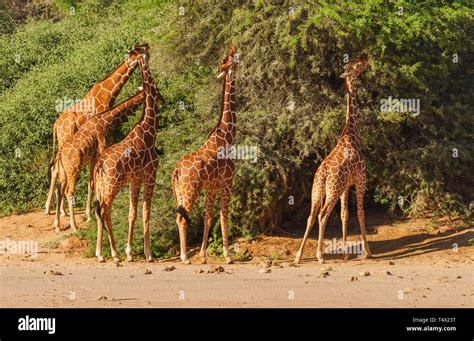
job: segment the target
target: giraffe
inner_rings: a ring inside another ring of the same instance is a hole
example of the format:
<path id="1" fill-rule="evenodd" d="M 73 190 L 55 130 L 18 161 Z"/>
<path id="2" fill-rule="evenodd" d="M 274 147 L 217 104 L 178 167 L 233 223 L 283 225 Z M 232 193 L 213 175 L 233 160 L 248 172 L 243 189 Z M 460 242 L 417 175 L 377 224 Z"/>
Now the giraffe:
<path id="1" fill-rule="evenodd" d="M 186 235 L 190 220 L 192 208 L 202 189 L 206 191 L 205 214 L 203 239 L 199 255 L 201 262 L 206 264 L 206 254 L 209 230 L 211 225 L 213 205 L 218 191 L 221 195 L 220 219 L 223 243 L 223 253 L 227 264 L 232 262 L 228 249 L 228 207 L 231 196 L 232 184 L 235 168 L 232 158 L 222 157 L 221 151 L 232 145 L 236 132 L 235 79 L 235 74 L 238 63 L 238 57 L 233 46 L 229 47 L 228 53 L 220 67 L 220 77 L 224 76 L 223 83 L 221 113 L 217 124 L 214 129 L 210 132 L 206 141 L 200 148 L 189 154 L 182 157 L 178 162 L 172 176 L 173 193 L 177 204 L 177 222 L 180 240 L 180 258 L 184 264 L 190 264 L 187 254 L 186 243 Z"/>
<path id="2" fill-rule="evenodd" d="M 300 247 L 294 262 L 298 264 L 302 256 L 305 243 L 313 226 L 320 207 L 322 209 L 318 216 L 319 224 L 319 231 L 317 255 L 318 262 L 323 263 L 323 246 L 325 226 L 334 207 L 340 197 L 341 203 L 341 214 L 343 238 L 342 245 L 344 252 L 344 260 L 349 258 L 346 248 L 347 227 L 348 219 L 348 206 L 349 188 L 355 185 L 357 201 L 357 214 L 364 246 L 364 254 L 366 258 L 370 258 L 371 254 L 367 240 L 365 225 L 365 217 L 363 205 L 363 200 L 366 184 L 366 166 L 365 159 L 360 149 L 360 143 L 359 132 L 357 128 L 357 105 L 355 87 L 357 79 L 367 69 L 368 61 L 365 57 L 354 60 L 345 67 L 344 72 L 341 76 L 345 82 L 345 89 L 347 93 L 347 102 L 346 123 L 341 135 L 335 147 L 322 163 L 316 172 L 313 184 L 312 195 L 311 212 L 307 221 L 307 227 Z"/>
<path id="3" fill-rule="evenodd" d="M 58 151 L 56 162 L 58 163 L 60 183 L 58 197 L 58 202 L 60 202 L 65 194 L 69 205 L 70 226 L 75 232 L 77 229 L 74 213 L 74 196 L 76 184 L 78 178 L 81 170 L 89 163 L 90 169 L 89 182 L 88 187 L 91 188 L 95 161 L 104 150 L 109 143 L 108 139 L 113 130 L 126 121 L 127 115 L 132 114 L 143 101 L 144 95 L 143 90 L 109 110 L 95 115 L 86 121 L 72 137 L 64 142 Z M 57 205 L 54 226 L 56 232 L 60 232 L 60 212 L 59 205 Z"/>
<path id="4" fill-rule="evenodd" d="M 58 173 L 58 169 L 54 167 L 55 163 L 55 156 L 54 158 L 56 138 L 58 143 L 58 150 L 65 141 L 73 136 L 80 126 L 86 122 L 88 118 L 98 113 L 108 110 L 112 107 L 117 96 L 137 66 L 137 60 L 149 49 L 147 44 L 140 45 L 136 44 L 132 50 L 128 53 L 129 57 L 102 80 L 98 82 L 92 87 L 84 98 L 78 103 L 62 112 L 53 125 L 53 139 L 51 160 L 48 168 L 48 172 L 50 187 L 45 207 L 45 214 L 49 215 L 55 186 Z M 91 188 L 88 188 L 88 200 L 86 208 L 86 216 L 90 218 L 91 194 Z M 56 201 L 61 207 L 61 213 L 64 217 L 65 213 L 62 202 Z"/>
<path id="5" fill-rule="evenodd" d="M 145 99 L 144 112 L 140 120 L 122 141 L 107 148 L 100 156 L 94 168 L 94 180 L 96 198 L 95 207 L 97 222 L 97 241 L 96 254 L 98 261 L 103 262 L 102 249 L 102 233 L 105 226 L 107 231 L 112 255 L 116 262 L 120 261 L 114 242 L 111 217 L 113 202 L 117 194 L 125 184 L 130 183 L 129 227 L 126 251 L 127 260 L 132 262 L 132 242 L 137 210 L 139 192 L 142 184 L 144 188 L 143 212 L 144 253 L 147 261 L 152 261 L 150 246 L 150 240 L 149 223 L 151 202 L 159 159 L 156 149 L 155 144 L 159 116 L 158 107 L 158 102 L 164 103 L 156 83 L 153 79 L 148 66 L 148 53 L 139 61 L 141 69 Z"/>

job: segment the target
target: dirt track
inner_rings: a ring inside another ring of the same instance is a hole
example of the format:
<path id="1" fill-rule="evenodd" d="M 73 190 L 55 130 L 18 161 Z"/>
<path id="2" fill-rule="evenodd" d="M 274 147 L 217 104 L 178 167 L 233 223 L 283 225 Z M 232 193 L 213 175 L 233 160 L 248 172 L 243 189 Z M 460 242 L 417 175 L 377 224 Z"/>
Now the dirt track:
<path id="1" fill-rule="evenodd" d="M 474 227 L 458 229 L 439 225 L 434 230 L 425 228 L 430 224 L 427 220 L 418 220 L 384 223 L 372 216 L 369 239 L 375 258 L 370 260 L 352 259 L 344 262 L 339 255 L 329 256 L 325 264 L 321 265 L 314 261 L 315 239 L 308 244 L 306 258 L 300 267 L 291 267 L 290 263 L 300 242 L 300 236 L 262 237 L 253 242 L 239 241 L 240 247 L 253 255 L 252 261 L 224 266 L 220 260 L 212 259 L 209 265 L 183 265 L 175 261 L 147 263 L 138 261 L 117 266 L 111 261 L 102 264 L 83 257 L 80 249 L 49 249 L 45 243 L 58 238 L 50 227 L 51 216 L 47 217 L 38 212 L 25 215 L 0 218 L 0 240 L 38 240 L 40 247 L 38 258 L 34 259 L 26 255 L 0 254 L 0 306 L 5 307 L 474 307 L 474 248 L 469 241 L 474 238 Z M 269 273 L 259 273 L 263 261 L 270 256 L 277 259 L 272 262 Z M 214 264 L 221 264 L 225 272 L 207 273 Z M 355 240 L 357 236 L 354 229 L 349 239 Z M 168 266 L 175 266 L 173 271 L 163 271 Z M 334 230 L 334 236 L 338 236 L 339 231 Z M 362 276 L 365 271 L 371 275 Z"/>

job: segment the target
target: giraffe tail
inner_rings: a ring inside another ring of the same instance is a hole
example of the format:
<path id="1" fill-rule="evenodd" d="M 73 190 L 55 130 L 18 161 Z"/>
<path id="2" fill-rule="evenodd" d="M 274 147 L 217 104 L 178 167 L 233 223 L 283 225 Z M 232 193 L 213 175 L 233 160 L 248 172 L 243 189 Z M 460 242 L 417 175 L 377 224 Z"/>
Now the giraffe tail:
<path id="1" fill-rule="evenodd" d="M 188 214 L 186 210 L 183 206 L 178 203 L 176 191 L 178 184 L 179 179 L 179 175 L 177 170 L 176 168 L 173 172 L 172 177 L 172 183 L 173 195 L 175 200 L 178 205 L 175 211 L 179 215 L 185 220 L 188 226 L 190 225 L 191 221 Z"/>
<path id="2" fill-rule="evenodd" d="M 100 185 L 101 184 L 97 185 L 100 180 L 102 173 L 103 169 L 102 168 L 102 162 L 100 161 L 95 164 L 92 180 L 91 186 L 94 191 L 95 195 L 94 207 L 96 214 L 100 221 L 102 228 L 104 228 L 104 221 L 102 213 L 102 210 L 103 206 L 101 200 L 102 202 L 102 195 Z"/>
<path id="3" fill-rule="evenodd" d="M 48 180 L 47 186 L 50 187 L 52 179 L 52 168 L 54 164 L 54 162 L 50 162 L 48 166 L 47 174 Z"/>
<path id="4" fill-rule="evenodd" d="M 172 174 L 172 186 L 173 196 L 176 202 L 177 202 L 176 187 L 178 183 L 178 173 L 177 169 L 175 169 Z"/>
<path id="5" fill-rule="evenodd" d="M 99 200 L 95 200 L 94 203 L 94 205 L 95 211 L 101 223 L 102 228 L 104 228 L 104 221 L 103 217 L 101 213 L 102 209 L 102 205 L 100 204 Z"/>
<path id="6" fill-rule="evenodd" d="M 179 205 L 176 209 L 176 213 L 180 215 L 186 222 L 187 225 L 189 226 L 191 222 L 187 212 L 185 208 L 183 206 Z"/>

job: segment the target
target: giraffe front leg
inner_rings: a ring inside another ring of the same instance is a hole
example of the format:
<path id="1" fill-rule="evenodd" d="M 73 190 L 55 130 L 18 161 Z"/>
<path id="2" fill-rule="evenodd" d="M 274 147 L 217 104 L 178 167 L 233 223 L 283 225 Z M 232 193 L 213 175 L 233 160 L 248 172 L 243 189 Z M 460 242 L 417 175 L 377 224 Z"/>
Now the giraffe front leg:
<path id="1" fill-rule="evenodd" d="M 223 245 L 223 253 L 225 260 L 226 264 L 231 264 L 232 260 L 229 253 L 228 246 L 228 208 L 230 200 L 231 192 L 230 188 L 227 188 L 221 191 L 221 208 L 220 212 L 221 226 Z"/>
<path id="2" fill-rule="evenodd" d="M 137 213 L 137 207 L 139 195 L 140 187 L 138 184 L 132 183 L 130 186 L 130 195 L 129 218 L 129 222 L 128 239 L 126 249 L 126 253 L 127 261 L 133 261 L 133 257 L 132 253 L 133 247 L 133 236 Z"/>
<path id="3" fill-rule="evenodd" d="M 55 191 L 56 182 L 58 173 L 54 164 L 51 168 L 50 188 L 48 194 L 47 200 L 45 206 L 45 210 L 44 214 L 49 216 L 50 212 L 52 203 L 53 196 Z"/>
<path id="4" fill-rule="evenodd" d="M 203 239 L 199 256 L 200 260 L 202 264 L 206 264 L 207 260 L 206 254 L 208 243 L 208 236 L 212 220 L 212 213 L 215 200 L 216 196 L 216 191 L 208 191 L 206 197 L 205 209 L 204 230 L 203 235 Z"/>
<path id="5" fill-rule="evenodd" d="M 362 237 L 364 246 L 364 257 L 367 259 L 372 257 L 372 256 L 367 239 L 366 233 L 365 220 L 365 215 L 363 203 L 363 199 L 365 191 L 365 181 L 361 181 L 356 184 L 357 211 L 358 219 Z"/>

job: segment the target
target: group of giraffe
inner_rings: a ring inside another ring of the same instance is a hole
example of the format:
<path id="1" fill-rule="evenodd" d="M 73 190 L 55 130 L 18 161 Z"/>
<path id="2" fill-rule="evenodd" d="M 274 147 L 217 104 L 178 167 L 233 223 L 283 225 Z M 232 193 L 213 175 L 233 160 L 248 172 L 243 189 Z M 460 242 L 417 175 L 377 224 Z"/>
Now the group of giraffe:
<path id="1" fill-rule="evenodd" d="M 60 217 L 66 215 L 63 205 L 64 197 L 67 198 L 71 229 L 77 230 L 74 212 L 74 198 L 79 172 L 89 164 L 88 190 L 86 212 L 87 221 L 91 220 L 91 202 L 93 190 L 95 195 L 94 205 L 97 222 L 97 237 L 96 256 L 99 261 L 104 261 L 102 254 L 103 229 L 107 230 L 113 261 L 120 261 L 113 236 L 111 215 L 114 199 L 121 189 L 128 184 L 130 189 L 129 225 L 126 255 L 128 262 L 133 260 L 132 245 L 139 193 L 143 185 L 143 216 L 144 252 L 146 260 L 152 261 L 149 223 L 152 198 L 159 159 L 155 144 L 159 120 L 159 104 L 165 103 L 149 69 L 149 44 L 137 44 L 129 53 L 128 58 L 101 81 L 96 83 L 81 102 L 62 112 L 53 127 L 53 152 L 49 170 L 51 183 L 44 213 L 49 215 L 53 196 L 56 191 L 55 231 L 62 231 Z M 202 146 L 179 160 L 172 174 L 172 190 L 177 205 L 176 216 L 180 241 L 180 258 L 185 265 L 190 263 L 187 253 L 186 238 L 193 206 L 199 197 L 201 190 L 206 191 L 205 212 L 203 239 L 199 255 L 201 263 L 206 263 L 206 254 L 215 198 L 220 193 L 220 221 L 223 244 L 223 253 L 226 263 L 231 263 L 228 242 L 228 216 L 235 166 L 233 158 L 220 156 L 219 150 L 232 146 L 236 132 L 236 103 L 235 94 L 236 72 L 240 58 L 232 45 L 220 66 L 219 78 L 223 78 L 220 118 Z M 349 188 L 355 185 L 357 196 L 357 213 L 364 245 L 365 256 L 370 258 L 370 251 L 366 236 L 363 203 L 366 180 L 366 164 L 360 149 L 360 140 L 357 128 L 357 106 L 355 88 L 356 81 L 368 65 L 367 59 L 356 59 L 345 66 L 343 75 L 347 97 L 346 125 L 336 146 L 316 171 L 313 185 L 311 210 L 302 244 L 296 256 L 295 263 L 300 261 L 305 244 L 319 211 L 319 235 L 317 257 L 323 263 L 322 248 L 325 226 L 337 200 L 341 198 L 341 213 L 344 251 L 347 233 Z M 116 98 L 136 67 L 140 67 L 143 85 L 141 90 L 133 96 L 113 107 Z M 141 118 L 122 141 L 111 145 L 111 135 L 114 129 L 123 123 L 143 102 L 144 108 Z M 54 159 L 56 137 L 58 141 L 58 151 Z"/>

